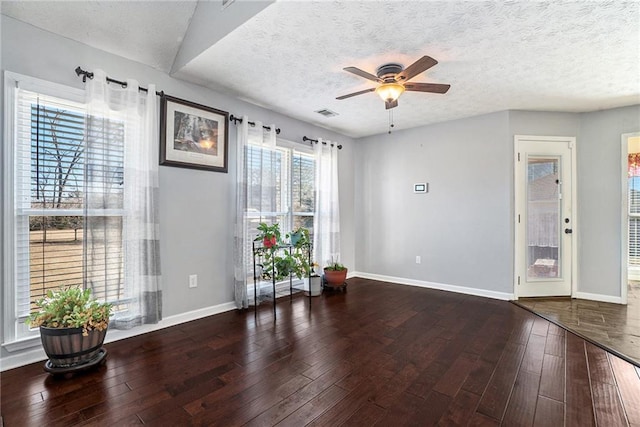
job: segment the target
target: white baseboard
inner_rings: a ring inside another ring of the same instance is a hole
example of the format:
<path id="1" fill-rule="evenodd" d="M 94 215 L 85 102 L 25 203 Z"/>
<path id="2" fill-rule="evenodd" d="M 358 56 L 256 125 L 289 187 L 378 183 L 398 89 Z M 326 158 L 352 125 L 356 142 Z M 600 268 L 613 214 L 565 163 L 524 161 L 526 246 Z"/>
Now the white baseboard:
<path id="1" fill-rule="evenodd" d="M 575 298 L 595 301 L 619 304 L 623 304 L 622 298 L 613 296 L 598 294 L 589 293 L 583 292 L 576 292 L 571 298 Z"/>
<path id="2" fill-rule="evenodd" d="M 187 322 L 236 309 L 235 301 L 221 304 L 167 317 L 156 324 L 143 325 L 129 330 L 121 330 L 109 329 L 104 343 L 112 342 L 132 337 Z M 39 337 L 37 340 L 33 340 L 34 345 L 32 349 L 24 351 L 17 352 L 0 360 L 0 372 L 48 359 L 41 345 Z"/>
<path id="3" fill-rule="evenodd" d="M 354 272 L 347 277 L 359 277 L 374 280 L 400 284 L 440 290 L 465 294 L 509 301 L 514 299 L 514 295 L 511 293 L 506 293 L 474 288 L 425 281 L 375 274 L 360 272 Z"/>

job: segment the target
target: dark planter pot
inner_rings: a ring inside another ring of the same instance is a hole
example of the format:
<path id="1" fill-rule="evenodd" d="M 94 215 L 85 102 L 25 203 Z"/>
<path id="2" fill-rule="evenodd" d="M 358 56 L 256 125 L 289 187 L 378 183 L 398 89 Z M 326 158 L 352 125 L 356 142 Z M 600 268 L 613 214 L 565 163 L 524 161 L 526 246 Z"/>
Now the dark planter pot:
<path id="1" fill-rule="evenodd" d="M 347 269 L 343 270 L 330 270 L 324 269 L 324 274 L 327 286 L 334 288 L 343 287 L 345 284 L 347 273 Z"/>
<path id="2" fill-rule="evenodd" d="M 40 334 L 43 347 L 49 359 L 48 365 L 52 368 L 68 368 L 77 367 L 92 362 L 98 357 L 106 335 L 107 330 L 100 331 L 96 330 L 89 331 L 87 336 L 83 336 L 82 332 L 82 328 L 50 328 L 40 326 Z"/>

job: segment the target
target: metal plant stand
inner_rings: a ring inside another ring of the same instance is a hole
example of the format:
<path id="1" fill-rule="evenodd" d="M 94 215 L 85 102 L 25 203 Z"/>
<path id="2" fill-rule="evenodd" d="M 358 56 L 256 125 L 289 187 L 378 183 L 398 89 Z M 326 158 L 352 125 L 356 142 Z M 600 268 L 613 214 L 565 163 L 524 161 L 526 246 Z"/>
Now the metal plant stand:
<path id="1" fill-rule="evenodd" d="M 254 241 L 252 247 L 253 251 L 253 261 L 254 297 L 254 312 L 257 316 L 258 296 L 257 290 L 258 288 L 257 284 L 260 279 L 261 274 L 258 274 L 258 264 L 262 257 L 263 252 L 265 248 L 264 243 L 259 241 Z M 312 243 L 308 243 L 303 245 L 304 250 L 306 250 L 308 258 L 309 270 L 308 281 L 309 279 L 309 294 L 308 292 L 309 305 L 311 308 L 311 280 L 312 270 L 311 265 Z M 276 282 L 275 265 L 272 264 L 271 269 L 273 304 L 273 309 L 274 319 L 276 316 Z M 273 247 L 277 251 L 288 251 L 290 255 L 294 247 L 294 246 L 290 244 L 286 244 Z M 293 274 L 289 273 L 290 303 L 293 299 Z"/>

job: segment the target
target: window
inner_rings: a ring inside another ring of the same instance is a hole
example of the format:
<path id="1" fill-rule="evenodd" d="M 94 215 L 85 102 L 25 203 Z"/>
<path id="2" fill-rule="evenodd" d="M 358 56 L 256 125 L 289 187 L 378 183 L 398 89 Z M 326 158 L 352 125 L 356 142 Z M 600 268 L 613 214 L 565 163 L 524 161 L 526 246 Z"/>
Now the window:
<path id="1" fill-rule="evenodd" d="M 9 196 L 5 214 L 10 216 L 6 232 L 5 254 L 12 254 L 5 262 L 7 269 L 4 282 L 12 288 L 6 293 L 15 304 L 5 303 L 6 320 L 5 342 L 26 337 L 33 333 L 24 322 L 35 306 L 35 302 L 49 290 L 64 285 L 82 285 L 86 279 L 96 282 L 101 277 L 109 277 L 112 283 L 93 289 L 94 295 L 100 299 L 120 303 L 123 296 L 123 280 L 113 281 L 114 276 L 122 278 L 122 246 L 105 248 L 102 265 L 85 263 L 83 242 L 85 221 L 102 221 L 109 224 L 109 232 L 121 233 L 123 212 L 122 208 L 123 154 L 122 145 L 110 146 L 109 163 L 97 165 L 104 177 L 108 175 L 112 189 L 108 196 L 120 200 L 120 209 L 99 209 L 85 210 L 85 192 L 84 175 L 96 172 L 86 167 L 84 159 L 92 154 L 86 151 L 86 109 L 83 103 L 84 92 L 8 73 L 4 85 L 14 111 L 7 111 L 7 133 L 13 143 L 5 154 L 6 176 L 5 193 Z M 113 119 L 102 132 L 125 134 L 123 123 Z"/>
<path id="2" fill-rule="evenodd" d="M 306 150 L 297 144 L 279 140 L 277 147 L 273 148 L 255 144 L 246 145 L 247 203 L 247 217 L 249 233 L 248 246 L 246 253 L 250 258 L 246 260 L 248 281 L 253 283 L 253 269 L 251 244 L 258 233 L 257 227 L 260 222 L 278 222 L 283 235 L 300 226 L 308 228 L 313 236 L 313 228 L 315 205 L 315 160 L 311 149 Z"/>
<path id="3" fill-rule="evenodd" d="M 628 267 L 635 281 L 639 277 L 638 272 L 640 269 L 640 176 L 636 176 L 637 170 L 630 167 L 628 181 L 628 217 L 629 225 L 628 236 L 629 240 L 628 245 Z M 637 153 L 630 153 L 629 157 L 634 159 L 634 161 L 640 157 Z"/>

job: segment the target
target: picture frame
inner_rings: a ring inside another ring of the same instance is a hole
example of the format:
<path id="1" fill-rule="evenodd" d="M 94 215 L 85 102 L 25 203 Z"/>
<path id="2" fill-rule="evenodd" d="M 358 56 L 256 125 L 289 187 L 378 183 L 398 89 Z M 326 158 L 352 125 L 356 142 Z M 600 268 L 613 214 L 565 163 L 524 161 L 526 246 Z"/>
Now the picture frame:
<path id="1" fill-rule="evenodd" d="M 161 97 L 160 134 L 160 165 L 213 171 L 227 173 L 228 169 L 228 129 L 229 113 L 221 110 L 170 96 L 165 95 Z"/>

